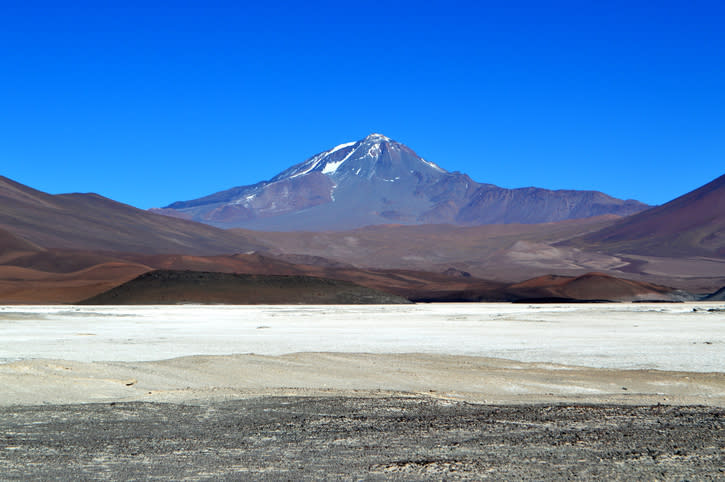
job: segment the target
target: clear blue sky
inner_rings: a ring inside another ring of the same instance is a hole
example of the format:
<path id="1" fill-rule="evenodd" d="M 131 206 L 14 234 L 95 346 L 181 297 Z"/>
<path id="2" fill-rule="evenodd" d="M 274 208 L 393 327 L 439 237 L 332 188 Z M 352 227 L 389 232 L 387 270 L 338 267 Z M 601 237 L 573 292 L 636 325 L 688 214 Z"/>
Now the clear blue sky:
<path id="1" fill-rule="evenodd" d="M 86 2 L 47 2 L 0 3 L 0 174 L 48 192 L 95 192 L 146 209 L 264 180 L 322 150 L 380 131 L 447 169 L 467 172 L 475 180 L 510 187 L 537 186 L 549 188 L 596 189 L 620 197 L 661 204 L 725 173 L 725 8 L 722 1 L 494 2 L 283 2 L 268 6 L 238 6 L 249 2 L 116 2 Z"/>

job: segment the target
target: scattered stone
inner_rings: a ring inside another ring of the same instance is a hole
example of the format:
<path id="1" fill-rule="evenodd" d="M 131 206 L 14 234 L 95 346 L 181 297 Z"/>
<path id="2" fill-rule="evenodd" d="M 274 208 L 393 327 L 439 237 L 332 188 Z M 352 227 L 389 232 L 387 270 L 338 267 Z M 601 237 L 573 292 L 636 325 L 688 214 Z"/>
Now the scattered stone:
<path id="1" fill-rule="evenodd" d="M 0 478 L 11 480 L 68 480 L 93 478 L 174 480 L 229 479 L 300 480 L 304 479 L 501 480 L 713 480 L 722 477 L 722 448 L 725 444 L 725 409 L 699 406 L 482 405 L 422 396 L 351 397 L 292 397 L 255 398 L 215 403 L 186 404 L 130 403 L 11 407 L 0 409 Z"/>

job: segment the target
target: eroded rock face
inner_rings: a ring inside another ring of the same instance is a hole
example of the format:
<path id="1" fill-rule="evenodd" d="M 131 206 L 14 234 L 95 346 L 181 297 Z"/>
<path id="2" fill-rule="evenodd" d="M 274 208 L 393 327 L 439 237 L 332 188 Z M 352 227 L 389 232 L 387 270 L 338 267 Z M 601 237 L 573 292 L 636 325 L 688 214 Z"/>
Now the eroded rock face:
<path id="1" fill-rule="evenodd" d="M 234 188 L 190 201 L 176 202 L 156 212 L 167 215 L 177 213 L 195 220 L 224 227 L 243 227 L 257 229 L 292 230 L 348 229 L 369 225 L 394 223 L 407 224 L 438 224 L 445 223 L 469 225 L 497 223 L 539 223 L 609 214 L 630 215 L 648 207 L 633 200 L 623 201 L 595 191 L 553 191 L 539 188 L 505 189 L 494 185 L 477 183 L 466 174 L 448 171 L 437 165 L 418 156 L 412 149 L 381 134 L 372 134 L 362 140 L 338 145 L 284 171 L 268 181 Z"/>

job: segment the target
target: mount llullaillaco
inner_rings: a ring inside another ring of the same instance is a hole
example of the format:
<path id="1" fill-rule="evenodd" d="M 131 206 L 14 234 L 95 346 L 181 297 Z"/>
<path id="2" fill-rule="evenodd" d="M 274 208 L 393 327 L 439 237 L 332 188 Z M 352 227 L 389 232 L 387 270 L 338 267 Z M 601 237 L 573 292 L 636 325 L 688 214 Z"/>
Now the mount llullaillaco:
<path id="1" fill-rule="evenodd" d="M 342 144 L 313 156 L 307 160 L 291 167 L 269 180 L 252 185 L 236 187 L 194 200 L 177 202 L 155 212 L 205 223 L 225 228 L 238 227 L 262 230 L 340 230 L 380 224 L 446 224 L 469 225 L 551 222 L 609 214 L 625 216 L 645 210 L 649 206 L 634 200 L 621 200 L 596 191 L 550 190 L 533 187 L 510 189 L 476 182 L 464 173 L 448 171 L 420 157 L 409 147 L 380 134 L 372 134 L 359 141 Z"/>

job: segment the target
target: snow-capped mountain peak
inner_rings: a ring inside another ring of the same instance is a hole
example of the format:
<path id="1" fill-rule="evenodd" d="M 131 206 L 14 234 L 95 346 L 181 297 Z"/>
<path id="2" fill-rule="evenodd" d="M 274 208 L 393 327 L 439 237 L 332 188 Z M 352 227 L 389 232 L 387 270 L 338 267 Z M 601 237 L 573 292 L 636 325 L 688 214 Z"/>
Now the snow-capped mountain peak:
<path id="1" fill-rule="evenodd" d="M 307 160 L 284 171 L 273 178 L 270 182 L 276 182 L 286 179 L 292 179 L 318 172 L 334 179 L 352 175 L 373 178 L 380 172 L 383 177 L 390 179 L 417 172 L 424 172 L 433 171 L 439 174 L 448 172 L 435 164 L 419 157 L 416 153 L 406 146 L 382 134 L 374 133 L 359 141 L 340 144 L 326 151 L 316 154 Z M 394 176 L 390 176 L 391 170 L 396 171 Z"/>
<path id="2" fill-rule="evenodd" d="M 510 190 L 487 184 L 478 184 L 465 174 L 447 171 L 439 166 L 418 156 L 412 149 L 380 133 L 373 133 L 358 141 L 339 144 L 285 170 L 269 180 L 246 186 L 236 187 L 194 200 L 172 203 L 163 212 L 177 211 L 186 217 L 224 227 L 244 227 L 260 229 L 292 229 L 347 228 L 384 223 L 418 224 L 433 223 L 476 224 L 486 222 L 547 222 L 603 214 L 630 214 L 644 208 L 640 203 L 626 203 L 595 192 L 556 192 L 533 188 Z"/>
<path id="3" fill-rule="evenodd" d="M 364 142 L 368 141 L 369 142 L 392 142 L 392 140 L 386 136 L 383 135 L 378 133 L 373 133 L 369 135 L 362 141 Z"/>

